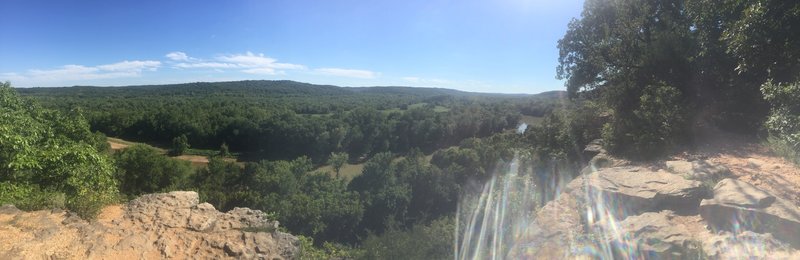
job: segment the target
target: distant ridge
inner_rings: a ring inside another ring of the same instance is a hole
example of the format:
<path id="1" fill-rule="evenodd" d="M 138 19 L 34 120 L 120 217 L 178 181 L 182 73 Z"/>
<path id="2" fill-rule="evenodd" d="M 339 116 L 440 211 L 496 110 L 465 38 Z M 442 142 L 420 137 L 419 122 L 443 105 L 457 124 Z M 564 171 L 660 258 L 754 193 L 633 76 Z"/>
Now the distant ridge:
<path id="1" fill-rule="evenodd" d="M 452 89 L 440 88 L 396 86 L 348 87 L 342 87 L 331 85 L 322 85 L 299 82 L 288 80 L 245 80 L 241 81 L 204 82 L 152 85 L 108 86 L 39 87 L 35 88 L 18 88 L 17 91 L 25 95 L 39 96 L 108 95 L 165 96 L 192 96 L 210 94 L 228 96 L 251 95 L 290 96 L 329 96 L 363 94 L 394 95 L 406 95 L 423 97 L 442 96 L 518 96 L 522 97 L 539 96 L 556 97 L 565 95 L 566 91 L 550 91 L 537 94 L 510 94 L 469 92 Z"/>

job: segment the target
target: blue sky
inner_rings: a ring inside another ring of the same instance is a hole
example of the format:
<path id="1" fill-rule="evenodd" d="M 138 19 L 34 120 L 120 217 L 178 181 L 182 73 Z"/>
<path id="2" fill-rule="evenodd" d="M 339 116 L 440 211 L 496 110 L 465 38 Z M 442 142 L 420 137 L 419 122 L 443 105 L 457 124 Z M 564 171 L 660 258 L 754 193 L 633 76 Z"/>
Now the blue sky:
<path id="1" fill-rule="evenodd" d="M 106 86 L 256 79 L 286 79 L 313 83 L 346 86 L 375 86 L 396 85 L 452 88 L 469 91 L 515 93 L 535 93 L 563 88 L 563 82 L 555 79 L 558 51 L 555 45 L 565 32 L 570 19 L 579 16 L 583 0 L 497 0 L 485 1 L 459 0 L 350 1 L 346 0 L 292 1 L 67 1 L 4 0 L 0 2 L 3 17 L 0 25 L 0 81 L 11 81 L 17 87 L 92 85 Z"/>

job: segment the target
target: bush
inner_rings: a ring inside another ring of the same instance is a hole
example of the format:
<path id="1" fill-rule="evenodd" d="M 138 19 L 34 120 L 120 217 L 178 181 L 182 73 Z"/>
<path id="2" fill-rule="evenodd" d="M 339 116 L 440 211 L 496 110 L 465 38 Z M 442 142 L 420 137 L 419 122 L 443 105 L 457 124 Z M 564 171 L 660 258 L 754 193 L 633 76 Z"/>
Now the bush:
<path id="1" fill-rule="evenodd" d="M 796 82 L 791 84 L 775 84 L 771 82 L 766 82 L 761 88 L 764 97 L 771 105 L 771 112 L 766 121 L 765 126 L 769 135 L 768 141 L 773 151 L 799 164 L 800 161 L 800 82 Z"/>
<path id="2" fill-rule="evenodd" d="M 56 111 L 39 108 L 37 104 L 21 99 L 8 83 L 0 85 L 0 184 L 0 202 L 16 204 L 22 208 L 30 210 L 65 206 L 85 218 L 92 218 L 106 204 L 113 202 L 117 196 L 116 182 L 113 175 L 114 169 L 107 155 L 97 151 L 102 148 L 98 136 L 89 131 L 88 124 L 78 111 L 63 114 Z"/>
<path id="3" fill-rule="evenodd" d="M 38 186 L 33 185 L 17 184 L 9 182 L 0 182 L 0 205 L 7 204 L 13 204 L 18 208 L 24 210 L 32 210 L 54 208 L 65 208 L 66 204 L 65 203 L 66 199 L 64 193 L 56 192 L 49 192 L 41 190 Z"/>
<path id="4" fill-rule="evenodd" d="M 662 154 L 667 151 L 673 146 L 685 140 L 687 127 L 686 112 L 679 90 L 666 84 L 649 85 L 644 88 L 637 105 L 631 112 L 621 111 L 615 111 L 612 121 L 604 126 L 602 135 L 609 152 L 620 154 L 635 159 L 648 159 Z"/>

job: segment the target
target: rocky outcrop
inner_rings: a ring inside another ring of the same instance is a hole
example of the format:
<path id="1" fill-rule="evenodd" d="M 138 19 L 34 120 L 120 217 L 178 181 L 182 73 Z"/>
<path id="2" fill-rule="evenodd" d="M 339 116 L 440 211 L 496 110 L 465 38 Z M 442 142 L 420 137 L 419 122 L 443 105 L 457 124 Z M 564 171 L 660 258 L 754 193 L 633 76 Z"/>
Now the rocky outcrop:
<path id="1" fill-rule="evenodd" d="M 736 175 L 726 167 L 700 157 L 689 161 L 677 160 L 643 165 L 620 160 L 605 153 L 601 147 L 591 145 L 585 152 L 595 154 L 579 177 L 571 181 L 559 196 L 542 207 L 509 253 L 510 258 L 539 259 L 743 259 L 800 259 L 800 207 L 787 200 L 744 182 L 729 178 Z"/>
<path id="2" fill-rule="evenodd" d="M 703 200 L 700 205 L 700 215 L 716 230 L 749 230 L 760 233 L 770 233 L 778 238 L 800 248 L 800 208 L 788 201 L 773 196 L 765 191 L 747 183 L 732 179 L 726 179 L 719 182 L 714 188 L 714 198 Z"/>
<path id="3" fill-rule="evenodd" d="M 45 211 L 23 212 L 6 205 L 0 209 L 0 252 L 0 259 L 26 258 L 110 259 L 117 258 L 130 259 L 189 258 L 295 259 L 299 252 L 299 240 L 290 234 L 277 231 L 278 222 L 267 219 L 263 212 L 244 208 L 236 208 L 227 212 L 219 212 L 209 203 L 200 203 L 196 192 L 171 192 L 167 193 L 144 195 L 124 205 L 106 207 L 94 222 L 85 221 L 68 212 L 58 211 Z"/>
<path id="4" fill-rule="evenodd" d="M 605 209 L 611 209 L 609 212 L 619 219 L 649 211 L 655 211 L 663 209 L 669 209 L 677 211 L 686 211 L 696 207 L 698 202 L 707 195 L 707 190 L 700 182 L 686 179 L 680 176 L 661 170 L 653 170 L 643 167 L 626 166 L 601 169 L 593 173 L 580 176 L 568 184 L 567 188 L 573 196 L 584 199 L 583 204 L 600 205 Z"/>

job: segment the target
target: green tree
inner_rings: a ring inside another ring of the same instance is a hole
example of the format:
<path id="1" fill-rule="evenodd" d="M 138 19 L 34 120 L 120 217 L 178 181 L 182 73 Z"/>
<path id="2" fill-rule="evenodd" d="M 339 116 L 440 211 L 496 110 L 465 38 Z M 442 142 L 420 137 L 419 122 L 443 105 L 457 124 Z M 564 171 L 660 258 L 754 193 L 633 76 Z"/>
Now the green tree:
<path id="1" fill-rule="evenodd" d="M 328 162 L 333 168 L 336 174 L 336 177 L 339 178 L 340 176 L 340 170 L 345 163 L 349 160 L 349 155 L 346 153 L 331 153 Z"/>
<path id="2" fill-rule="evenodd" d="M 175 137 L 172 141 L 172 148 L 171 153 L 174 155 L 182 155 L 188 150 L 190 146 L 189 145 L 187 136 L 185 134 L 181 134 L 180 136 Z"/>
<path id="3" fill-rule="evenodd" d="M 666 110 L 664 116 L 678 116 L 677 121 L 655 122 L 665 117 L 648 112 L 651 106 L 670 106 L 692 107 L 697 102 L 694 98 L 703 86 L 691 81 L 695 74 L 702 74 L 694 60 L 700 49 L 693 27 L 693 22 L 688 15 L 684 1 L 676 0 L 649 0 L 645 1 L 623 0 L 586 0 L 581 19 L 570 22 L 567 33 L 559 42 L 559 55 L 558 77 L 566 80 L 567 91 L 574 97 L 581 95 L 590 98 L 599 98 L 613 113 L 607 130 L 608 144 L 615 148 L 612 152 L 640 155 L 634 151 L 648 150 L 647 157 L 664 152 L 665 145 L 653 145 L 654 140 L 662 138 L 668 143 L 681 142 L 687 136 L 676 134 L 688 127 L 682 123 L 684 110 Z M 654 92 L 664 92 L 670 95 L 663 99 L 653 96 Z M 640 140 L 628 140 L 625 136 L 647 136 Z M 671 128 L 663 132 L 660 127 L 666 124 Z"/>
<path id="4" fill-rule="evenodd" d="M 52 205 L 34 203 L 44 197 L 62 196 L 64 200 L 62 204 L 86 218 L 92 218 L 102 206 L 115 200 L 117 196 L 116 182 L 113 176 L 114 169 L 107 155 L 99 152 L 93 145 L 93 135 L 89 130 L 89 126 L 79 113 L 65 114 L 41 108 L 37 104 L 24 100 L 17 95 L 8 82 L 0 84 L 0 191 L 0 203 L 9 203 L 21 205 L 28 205 L 30 210 Z"/>
<path id="5" fill-rule="evenodd" d="M 219 152 L 220 156 L 226 157 L 231 155 L 227 143 L 223 142 L 220 146 Z"/>

